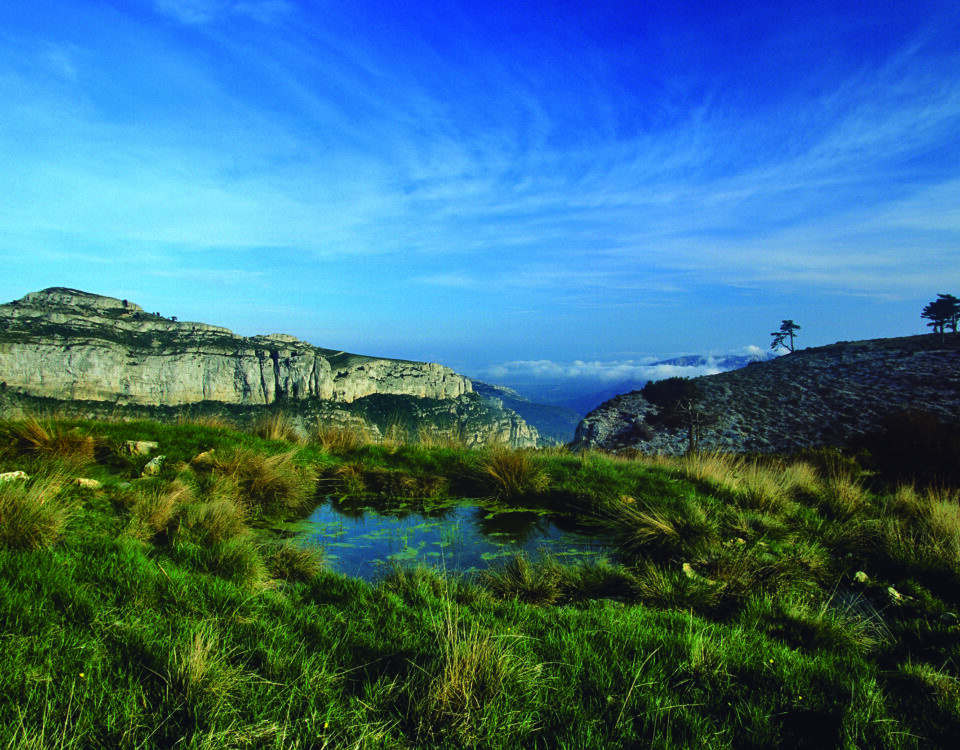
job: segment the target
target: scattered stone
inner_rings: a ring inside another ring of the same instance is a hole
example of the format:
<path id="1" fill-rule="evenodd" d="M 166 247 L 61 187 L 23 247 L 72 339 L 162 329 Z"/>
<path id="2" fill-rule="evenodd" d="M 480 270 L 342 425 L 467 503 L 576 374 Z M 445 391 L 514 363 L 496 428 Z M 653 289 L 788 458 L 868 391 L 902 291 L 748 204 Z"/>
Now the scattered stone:
<path id="1" fill-rule="evenodd" d="M 688 562 L 682 563 L 682 571 L 688 579 L 702 581 L 709 584 L 715 583 L 714 581 L 703 576 L 693 569 L 692 565 Z"/>
<path id="2" fill-rule="evenodd" d="M 0 473 L 0 482 L 5 482 L 23 480 L 29 479 L 29 476 L 25 472 L 17 470 L 19 471 Z"/>
<path id="3" fill-rule="evenodd" d="M 213 462 L 215 450 L 211 449 L 212 450 L 205 451 L 199 454 L 192 459 L 190 463 L 193 464 L 197 464 L 202 466 L 211 464 Z"/>
<path id="4" fill-rule="evenodd" d="M 123 448 L 123 452 L 128 455 L 135 456 L 146 456 L 159 448 L 159 443 L 152 441 L 135 441 L 131 440 L 124 443 Z"/>
<path id="5" fill-rule="evenodd" d="M 634 498 L 628 495 L 621 495 L 620 500 L 623 504 L 633 504 L 637 501 Z"/>
<path id="6" fill-rule="evenodd" d="M 102 483 L 97 480 L 86 478 L 76 478 L 75 482 L 78 486 L 82 488 L 96 490 L 102 488 Z"/>
<path id="7" fill-rule="evenodd" d="M 159 475 L 166 457 L 163 455 L 159 455 L 147 462 L 142 471 L 142 476 L 155 476 Z"/>
<path id="8" fill-rule="evenodd" d="M 863 571 L 857 571 L 854 575 L 854 580 L 858 583 L 866 585 L 870 582 L 869 576 Z"/>

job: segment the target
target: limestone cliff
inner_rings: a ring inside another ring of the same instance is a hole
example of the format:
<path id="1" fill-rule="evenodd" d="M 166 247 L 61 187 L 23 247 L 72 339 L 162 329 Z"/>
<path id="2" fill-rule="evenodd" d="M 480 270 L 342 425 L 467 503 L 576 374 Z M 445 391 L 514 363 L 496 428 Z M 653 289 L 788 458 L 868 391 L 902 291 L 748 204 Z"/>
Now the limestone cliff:
<path id="1" fill-rule="evenodd" d="M 737 370 L 693 379 L 702 393 L 698 408 L 710 426 L 703 429 L 699 448 L 735 451 L 784 452 L 823 445 L 844 446 L 875 430 L 886 417 L 915 409 L 933 414 L 943 421 L 960 421 L 960 335 L 949 335 L 943 340 L 934 334 L 909 337 L 847 342 L 797 351 L 769 362 L 758 362 Z M 591 412 L 579 425 L 573 445 L 577 448 L 599 448 L 612 451 L 635 449 L 651 453 L 681 454 L 687 447 L 687 431 L 684 427 L 664 428 L 657 421 L 658 407 L 647 402 L 639 391 L 616 397 Z"/>
<path id="2" fill-rule="evenodd" d="M 453 416 L 478 411 L 470 380 L 438 364 L 376 358 L 323 349 L 285 334 L 244 337 L 222 327 L 162 317 L 130 302 L 65 288 L 51 288 L 0 306 L 0 378 L 7 393 L 68 402 L 108 403 L 122 407 L 181 407 L 210 403 L 246 407 L 283 405 L 297 411 L 319 404 L 352 412 L 347 406 L 371 397 L 394 396 L 442 405 L 453 408 Z M 509 435 L 516 445 L 529 445 L 538 442 L 536 431 L 511 412 L 502 409 L 470 422 L 470 430 Z"/>

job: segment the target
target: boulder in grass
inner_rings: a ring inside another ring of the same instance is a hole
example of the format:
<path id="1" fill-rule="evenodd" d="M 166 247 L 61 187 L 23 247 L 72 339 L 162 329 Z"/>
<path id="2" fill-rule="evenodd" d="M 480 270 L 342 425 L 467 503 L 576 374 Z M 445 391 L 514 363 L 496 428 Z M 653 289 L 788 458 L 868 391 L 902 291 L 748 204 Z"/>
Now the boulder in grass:
<path id="1" fill-rule="evenodd" d="M 102 483 L 97 480 L 86 478 L 78 478 L 74 481 L 80 488 L 87 489 L 96 490 L 102 488 Z"/>
<path id="2" fill-rule="evenodd" d="M 29 476 L 23 471 L 13 471 L 0 473 L 0 482 L 18 481 L 30 479 Z"/>
<path id="3" fill-rule="evenodd" d="M 131 440 L 125 442 L 123 446 L 123 451 L 126 455 L 137 456 L 144 456 L 148 455 L 160 447 L 158 443 L 153 441 L 137 441 Z"/>
<path id="4" fill-rule="evenodd" d="M 149 477 L 158 476 L 162 468 L 166 456 L 162 455 L 159 455 L 149 461 L 144 467 L 142 471 L 142 476 Z"/>

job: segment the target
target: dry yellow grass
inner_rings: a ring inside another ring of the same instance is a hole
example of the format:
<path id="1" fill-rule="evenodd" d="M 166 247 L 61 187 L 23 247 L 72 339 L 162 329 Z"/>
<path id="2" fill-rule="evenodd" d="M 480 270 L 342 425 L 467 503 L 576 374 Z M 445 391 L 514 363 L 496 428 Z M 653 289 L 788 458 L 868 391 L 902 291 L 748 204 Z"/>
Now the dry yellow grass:
<path id="1" fill-rule="evenodd" d="M 138 494 L 131 508 L 132 515 L 130 533 L 139 539 L 149 539 L 168 530 L 182 507 L 193 501 L 194 497 L 192 488 L 181 481 L 177 480 L 163 487 L 152 487 Z"/>
<path id="2" fill-rule="evenodd" d="M 358 449 L 372 442 L 372 437 L 367 429 L 358 424 L 351 425 L 333 424 L 320 422 L 316 427 L 309 439 L 324 451 L 334 455 L 342 455 Z"/>
<path id="3" fill-rule="evenodd" d="M 251 430 L 253 434 L 265 439 L 290 442 L 296 444 L 302 443 L 305 439 L 292 418 L 284 412 L 270 412 L 261 415 L 254 422 Z"/>
<path id="4" fill-rule="evenodd" d="M 63 474 L 56 473 L 48 476 L 30 480 L 20 480 L 0 483 L 0 546 L 23 549 L 35 549 L 50 546 L 60 538 L 78 506 L 77 501 L 65 492 L 67 480 Z"/>

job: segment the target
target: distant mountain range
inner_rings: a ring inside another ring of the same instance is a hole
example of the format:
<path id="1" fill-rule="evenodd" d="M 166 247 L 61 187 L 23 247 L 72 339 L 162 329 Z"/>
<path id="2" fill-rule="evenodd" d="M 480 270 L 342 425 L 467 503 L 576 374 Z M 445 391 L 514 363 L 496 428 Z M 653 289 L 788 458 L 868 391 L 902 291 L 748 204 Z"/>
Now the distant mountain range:
<path id="1" fill-rule="evenodd" d="M 599 405 L 618 395 L 641 389 L 652 378 L 643 377 L 624 380 L 610 385 L 600 386 L 594 380 L 587 383 L 576 381 L 557 383 L 510 383 L 511 390 L 527 400 L 537 403 L 561 408 L 582 418 Z M 683 370 L 689 370 L 689 374 L 699 375 L 706 367 L 717 373 L 738 369 L 756 361 L 766 361 L 778 357 L 773 351 L 760 354 L 743 355 L 735 354 L 718 356 L 690 355 L 661 360 L 644 365 L 644 369 L 653 371 L 676 367 L 678 375 L 684 375 Z"/>

